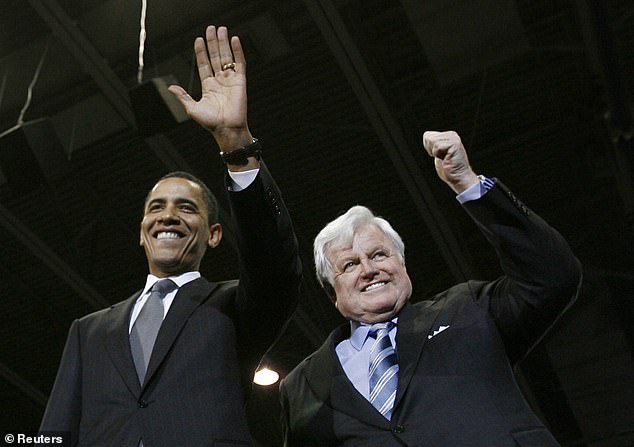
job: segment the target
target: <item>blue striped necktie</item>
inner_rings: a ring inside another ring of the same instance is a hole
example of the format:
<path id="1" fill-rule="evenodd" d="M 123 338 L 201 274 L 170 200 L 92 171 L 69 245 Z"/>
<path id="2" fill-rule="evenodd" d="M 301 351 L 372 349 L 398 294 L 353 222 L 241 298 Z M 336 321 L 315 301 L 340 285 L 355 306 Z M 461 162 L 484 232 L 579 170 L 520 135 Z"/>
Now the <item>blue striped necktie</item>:
<path id="1" fill-rule="evenodd" d="M 398 373 L 399 367 L 397 361 L 397 356 L 390 339 L 388 333 L 394 326 L 394 322 L 387 322 L 371 325 L 369 332 L 369 337 L 376 338 L 371 347 L 370 353 L 369 374 L 369 402 L 385 417 L 390 420 L 395 399 L 398 380 Z"/>

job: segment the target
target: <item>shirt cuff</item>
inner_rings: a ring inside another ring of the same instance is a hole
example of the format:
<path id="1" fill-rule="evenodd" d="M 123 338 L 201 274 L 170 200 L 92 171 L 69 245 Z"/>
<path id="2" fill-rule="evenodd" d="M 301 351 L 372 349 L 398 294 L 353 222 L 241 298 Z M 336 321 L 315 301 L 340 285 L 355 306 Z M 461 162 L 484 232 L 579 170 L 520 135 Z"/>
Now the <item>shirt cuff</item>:
<path id="1" fill-rule="evenodd" d="M 486 194 L 496 183 L 491 179 L 480 174 L 478 177 L 480 181 L 476 183 L 455 197 L 462 204 L 469 201 L 476 200 L 480 198 Z"/>
<path id="2" fill-rule="evenodd" d="M 231 181 L 229 186 L 229 190 L 236 192 L 241 191 L 247 188 L 254 181 L 256 177 L 259 172 L 259 168 L 243 171 L 228 171 L 229 176 Z"/>

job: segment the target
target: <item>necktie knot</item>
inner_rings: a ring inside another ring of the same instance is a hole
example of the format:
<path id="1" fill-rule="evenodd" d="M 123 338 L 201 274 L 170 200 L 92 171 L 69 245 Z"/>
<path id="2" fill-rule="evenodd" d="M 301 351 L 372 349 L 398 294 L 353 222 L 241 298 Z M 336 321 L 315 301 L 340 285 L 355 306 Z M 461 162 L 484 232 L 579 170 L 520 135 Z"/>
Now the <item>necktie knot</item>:
<path id="1" fill-rule="evenodd" d="M 161 298 L 161 299 L 165 297 L 170 292 L 177 288 L 177 286 L 172 280 L 168 279 L 163 279 L 158 281 L 152 286 L 151 291 L 152 293 L 157 292 Z"/>
<path id="2" fill-rule="evenodd" d="M 368 332 L 368 335 L 373 338 L 377 338 L 383 336 L 384 333 L 388 333 L 396 325 L 391 320 L 386 322 L 376 323 L 371 325 Z"/>

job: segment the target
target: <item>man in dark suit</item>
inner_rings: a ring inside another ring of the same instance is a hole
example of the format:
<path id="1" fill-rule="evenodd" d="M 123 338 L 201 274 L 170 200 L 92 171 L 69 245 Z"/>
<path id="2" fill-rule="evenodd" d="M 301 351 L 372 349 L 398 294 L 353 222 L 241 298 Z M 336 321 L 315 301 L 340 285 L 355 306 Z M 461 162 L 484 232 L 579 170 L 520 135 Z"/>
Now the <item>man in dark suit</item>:
<path id="1" fill-rule="evenodd" d="M 143 289 L 124 301 L 73 322 L 56 379 L 41 426 L 41 431 L 68 431 L 73 446 L 160 447 L 189 446 L 251 446 L 243 402 L 258 361 L 277 336 L 296 303 L 301 271 L 296 241 L 289 216 L 276 185 L 260 159 L 259 147 L 247 127 L 245 59 L 238 37 L 229 38 L 227 28 L 210 26 L 206 32 L 206 42 L 200 37 L 194 42 L 203 95 L 200 101 L 194 101 L 180 86 L 169 88 L 180 99 L 190 116 L 213 134 L 229 171 L 226 181 L 239 254 L 240 280 L 215 283 L 206 281 L 197 270 L 208 247 L 217 247 L 223 232 L 217 220 L 217 204 L 208 188 L 194 176 L 173 172 L 157 182 L 146 197 L 139 241 L 145 250 L 150 274 Z"/>
<path id="2" fill-rule="evenodd" d="M 414 292 L 404 263 L 404 243 L 386 220 L 376 217 L 366 207 L 356 206 L 327 225 L 315 239 L 314 247 L 317 276 L 341 314 L 350 322 L 332 332 L 324 344 L 286 376 L 280 387 L 286 447 L 335 446 L 507 447 L 516 446 L 549 447 L 559 445 L 527 405 L 514 379 L 511 366 L 524 356 L 576 297 L 581 277 L 580 265 L 561 236 L 524 205 L 501 182 L 476 175 L 471 168 L 464 148 L 456 132 L 425 132 L 423 140 L 425 149 L 434 159 L 438 175 L 458 194 L 459 201 L 497 252 L 505 276 L 492 281 L 469 281 L 455 286 L 425 301 Z"/>

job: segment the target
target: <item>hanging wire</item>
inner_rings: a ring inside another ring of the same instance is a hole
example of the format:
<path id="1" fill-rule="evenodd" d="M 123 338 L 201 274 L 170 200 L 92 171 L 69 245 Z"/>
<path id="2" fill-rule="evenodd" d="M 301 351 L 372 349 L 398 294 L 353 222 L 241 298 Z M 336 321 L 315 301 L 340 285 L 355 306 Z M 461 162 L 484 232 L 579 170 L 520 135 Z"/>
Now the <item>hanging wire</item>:
<path id="1" fill-rule="evenodd" d="M 49 35 L 43 52 L 41 56 L 37 67 L 32 80 L 27 90 L 27 98 L 25 103 L 20 112 L 18 119 L 17 124 L 9 129 L 8 129 L 0 134 L 0 138 L 11 132 L 16 129 L 21 127 L 24 122 L 24 116 L 31 102 L 33 89 L 37 82 L 50 44 L 51 36 Z"/>
<path id="2" fill-rule="evenodd" d="M 141 16 L 140 21 L 139 49 L 138 56 L 138 62 L 139 64 L 138 69 L 137 80 L 139 84 L 143 82 L 144 57 L 144 53 L 146 34 L 146 26 L 145 26 L 147 6 L 147 0 L 142 0 Z"/>

